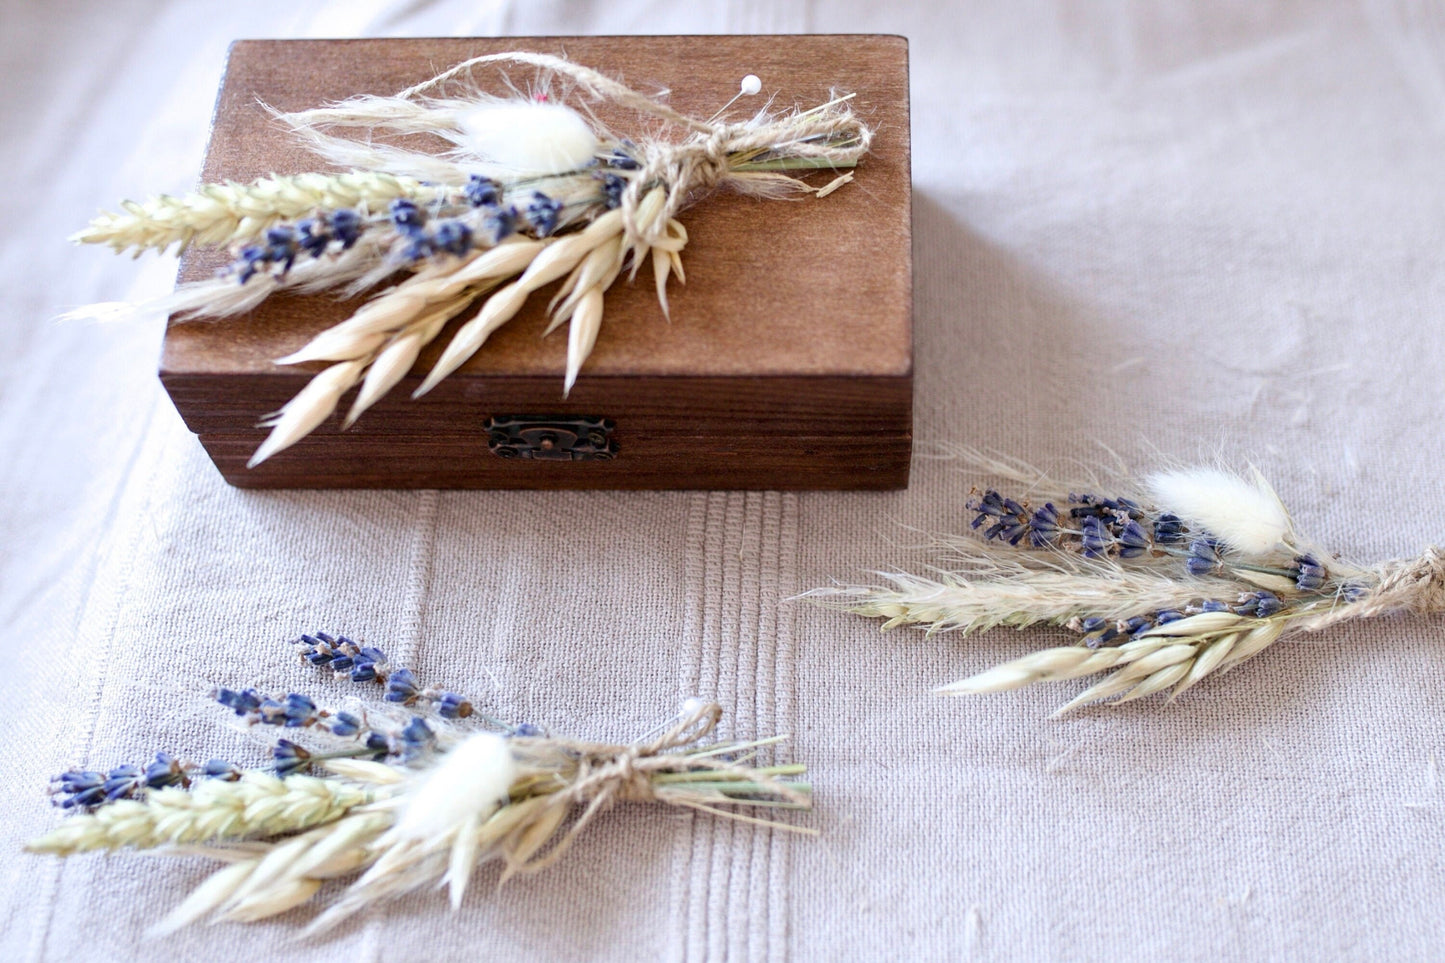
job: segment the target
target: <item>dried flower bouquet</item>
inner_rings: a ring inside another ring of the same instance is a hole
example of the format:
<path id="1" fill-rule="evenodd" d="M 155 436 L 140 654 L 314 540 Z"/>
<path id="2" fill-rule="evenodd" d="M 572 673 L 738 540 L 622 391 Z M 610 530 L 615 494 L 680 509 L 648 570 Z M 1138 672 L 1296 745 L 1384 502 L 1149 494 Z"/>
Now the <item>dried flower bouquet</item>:
<path id="1" fill-rule="evenodd" d="M 1041 682 L 1107 674 L 1061 707 L 1057 715 L 1102 699 L 1125 702 L 1171 689 L 1175 697 L 1210 675 L 1230 669 L 1293 632 L 1311 633 L 1351 620 L 1398 612 L 1445 613 L 1445 550 L 1429 547 L 1420 556 L 1364 567 L 1327 554 L 1297 532 L 1282 502 L 1258 471 L 1247 477 L 1211 468 L 1164 471 L 1112 491 L 1060 487 L 1027 467 L 966 452 L 965 457 L 988 473 L 1024 487 L 1017 499 L 991 487 L 975 488 L 968 504 L 972 529 L 983 537 L 945 537 L 941 543 L 955 555 L 953 566 L 925 575 L 884 573 L 885 585 L 822 587 L 805 596 L 829 606 L 884 620 L 883 629 L 915 623 L 935 632 L 977 633 L 995 627 L 1056 626 L 1077 634 L 1074 644 L 1043 649 L 939 689 L 941 694 L 958 695 L 1003 691 Z"/>
<path id="2" fill-rule="evenodd" d="M 383 686 L 384 700 L 342 708 L 322 706 L 305 694 L 218 689 L 212 695 L 246 725 L 278 727 L 294 737 L 276 741 L 268 767 L 245 769 L 218 758 L 199 765 L 162 751 L 149 765 L 63 772 L 52 784 L 57 805 L 75 814 L 27 849 L 64 856 L 92 850 L 149 849 L 183 855 L 202 854 L 227 862 L 151 931 L 161 935 L 202 919 L 249 921 L 275 916 L 310 901 L 330 879 L 356 876 L 308 926 L 306 933 L 320 933 L 373 902 L 431 885 L 446 885 L 456 908 L 478 863 L 500 861 L 501 879 L 542 869 L 557 860 L 597 813 L 617 801 L 659 803 L 796 832 L 811 833 L 812 829 L 740 812 L 737 807 L 766 811 L 810 808 L 811 792 L 801 764 L 752 765 L 758 751 L 787 738 L 707 742 L 722 714 L 718 705 L 689 699 L 678 716 L 630 744 L 579 741 L 487 717 L 456 693 L 422 686 L 408 669 L 391 667 L 380 649 L 322 633 L 297 639 L 302 660 L 342 679 Z"/>
<path id="3" fill-rule="evenodd" d="M 473 58 L 392 97 L 363 96 L 308 111 L 274 114 L 324 163 L 350 171 L 265 177 L 250 184 L 209 184 L 184 197 L 159 197 L 98 216 L 72 240 L 138 252 L 197 244 L 231 247 L 237 260 L 218 279 L 183 286 L 157 307 L 186 317 L 244 314 L 276 291 L 362 293 L 407 270 L 413 275 L 384 289 L 349 318 L 277 363 L 329 362 L 329 366 L 266 423 L 273 431 L 249 461 L 252 466 L 300 440 L 331 415 L 348 389 L 360 386 L 344 422 L 348 426 L 399 382 L 449 322 L 480 301 L 480 310 L 459 327 L 415 394 L 425 394 L 474 354 L 536 291 L 561 280 L 549 306 L 551 327 L 569 324 L 564 394 L 570 391 L 599 334 L 605 293 L 621 274 L 650 264 L 661 309 L 667 314 L 666 284 L 672 275 L 684 281 L 681 253 L 689 239 L 677 212 L 714 188 L 760 197 L 829 192 L 852 178 L 843 173 L 818 190 L 794 173 L 853 168 L 868 150 L 873 132 L 853 114 L 848 94 L 808 109 L 761 110 L 742 122 L 724 119 L 729 105 L 706 121 L 687 116 L 590 68 L 540 53 L 514 52 Z M 540 75 L 527 94 L 490 95 L 469 82 L 475 67 L 534 67 Z M 651 136 L 623 137 L 608 130 L 586 109 L 589 99 L 628 109 L 647 122 Z M 453 146 L 440 155 L 381 142 L 418 134 L 437 136 Z M 129 314 L 131 307 L 99 305 L 74 315 Z M 758 94 L 762 82 L 749 74 L 738 96 Z"/>

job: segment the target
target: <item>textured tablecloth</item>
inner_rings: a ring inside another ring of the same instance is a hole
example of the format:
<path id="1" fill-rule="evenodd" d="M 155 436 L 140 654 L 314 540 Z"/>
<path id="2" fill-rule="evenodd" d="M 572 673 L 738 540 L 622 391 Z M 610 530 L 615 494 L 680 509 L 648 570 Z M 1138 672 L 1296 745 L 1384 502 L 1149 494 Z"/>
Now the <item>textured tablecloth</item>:
<path id="1" fill-rule="evenodd" d="M 923 638 L 785 600 L 800 590 L 876 566 L 924 564 L 908 528 L 959 529 L 967 483 L 950 463 L 919 457 L 909 491 L 889 494 L 250 493 L 225 486 L 153 376 L 161 324 L 56 326 L 47 320 L 74 304 L 163 293 L 174 267 L 151 256 L 136 264 L 62 242 L 97 206 L 193 183 L 227 43 L 237 37 L 839 31 L 899 32 L 911 37 L 916 235 L 917 438 L 989 446 L 1065 472 L 1119 456 L 1144 468 L 1167 456 L 1257 462 L 1296 511 L 1298 525 L 1360 560 L 1408 554 L 1444 539 L 1445 9 L 1429 0 L 1158 3 L 823 3 L 747 0 L 711 4 L 336 0 L 3 2 L 0 12 L 0 738 L 0 959 L 17 960 L 779 959 L 1428 959 L 1445 953 L 1444 647 L 1440 619 L 1339 627 L 1310 644 L 1285 644 L 1171 705 L 1153 700 L 1046 721 L 1077 684 L 962 700 L 938 700 L 929 689 L 1036 646 L 1048 635 Z M 724 703 L 731 734 L 790 732 L 817 785 L 816 840 L 629 805 L 600 818 L 562 865 L 495 892 L 487 869 L 456 916 L 431 892 L 367 913 L 321 944 L 290 943 L 303 913 L 264 925 L 203 928 L 144 945 L 139 934 L 204 875 L 205 864 L 122 855 L 56 861 L 17 851 L 58 819 L 42 796 L 47 776 L 72 765 L 113 766 L 164 748 L 248 758 L 257 751 L 202 698 L 209 685 L 313 686 L 280 642 L 321 626 L 359 634 L 506 715 L 593 737 L 640 733 L 695 693 Z"/>

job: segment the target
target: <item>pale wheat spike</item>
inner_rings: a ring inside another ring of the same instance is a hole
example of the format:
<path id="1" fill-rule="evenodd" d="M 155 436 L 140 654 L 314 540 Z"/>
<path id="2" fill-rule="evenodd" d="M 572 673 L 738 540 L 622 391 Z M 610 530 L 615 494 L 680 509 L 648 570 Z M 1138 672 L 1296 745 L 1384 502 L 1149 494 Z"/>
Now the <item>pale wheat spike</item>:
<path id="1" fill-rule="evenodd" d="M 1192 644 L 1181 643 L 1165 645 L 1127 664 L 1116 674 L 1121 678 L 1136 679 L 1150 675 L 1159 670 L 1176 664 L 1193 657 L 1197 647 Z"/>
<path id="2" fill-rule="evenodd" d="M 1195 637 L 1212 634 L 1238 626 L 1244 620 L 1243 616 L 1227 611 L 1200 613 L 1158 625 L 1138 634 L 1138 638 L 1165 637 Z"/>
<path id="3" fill-rule="evenodd" d="M 382 210 L 393 200 L 404 197 L 423 203 L 435 197 L 438 189 L 411 178 L 381 173 L 354 171 L 342 174 L 271 175 L 248 184 L 229 183 L 205 185 L 197 191 L 180 197 L 162 195 L 143 202 L 123 202 L 124 213 L 103 212 L 70 238 L 74 243 L 105 244 L 117 252 L 152 249 L 162 250 L 176 243 L 183 249 L 193 243 L 221 245 L 252 240 L 280 221 L 299 218 L 319 208 L 363 207 Z"/>
<path id="4" fill-rule="evenodd" d="M 340 820 L 307 833 L 311 841 L 310 847 L 296 854 L 294 861 L 284 869 L 287 877 L 318 877 L 331 875 L 326 871 L 333 862 L 359 848 L 363 849 L 392 824 L 392 815 L 386 812 L 361 811 L 350 813 Z"/>
<path id="5" fill-rule="evenodd" d="M 283 780 L 266 773 L 252 772 L 235 782 L 207 781 L 191 791 L 173 787 L 151 792 L 144 800 L 120 800 L 72 818 L 27 847 L 34 852 L 64 855 L 99 849 L 146 848 L 292 832 L 333 820 L 375 797 L 375 789 L 299 775 Z"/>
<path id="6" fill-rule="evenodd" d="M 555 241 L 551 240 L 534 240 L 514 236 L 501 242 L 478 257 L 466 263 L 460 270 L 446 278 L 439 288 L 437 296 L 442 298 L 456 296 L 464 290 L 486 282 L 492 282 L 509 277 L 524 271 L 541 252 Z"/>
<path id="7" fill-rule="evenodd" d="M 319 374 L 264 425 L 272 428 L 271 432 L 247 463 L 247 468 L 253 468 L 278 452 L 296 443 L 322 423 L 336 408 L 342 395 L 359 381 L 366 366 L 366 361 L 352 360 L 331 366 Z"/>
<path id="8" fill-rule="evenodd" d="M 939 694 L 954 695 L 977 694 L 1005 691 L 1029 685 L 1035 682 L 1092 674 L 1110 667 L 1119 659 L 1120 649 L 1091 650 L 1080 645 L 1052 648 L 1029 654 L 936 690 Z"/>
<path id="9" fill-rule="evenodd" d="M 528 872 L 530 860 L 554 837 L 568 815 L 569 805 L 555 804 L 545 808 L 535 820 L 519 827 L 508 836 L 502 847 L 502 853 L 505 865 L 499 884 L 518 874 Z"/>

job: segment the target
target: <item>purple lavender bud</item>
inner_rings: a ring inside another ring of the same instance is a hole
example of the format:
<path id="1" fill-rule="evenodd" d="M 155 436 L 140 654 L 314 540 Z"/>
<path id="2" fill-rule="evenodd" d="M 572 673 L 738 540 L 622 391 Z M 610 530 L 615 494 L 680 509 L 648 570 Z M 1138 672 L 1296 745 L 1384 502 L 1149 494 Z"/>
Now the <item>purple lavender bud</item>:
<path id="1" fill-rule="evenodd" d="M 410 236 L 415 236 L 422 231 L 425 221 L 425 215 L 414 202 L 405 198 L 397 198 L 391 202 L 389 211 L 392 222 L 398 232 Z"/>
<path id="2" fill-rule="evenodd" d="M 1119 627 L 1121 634 L 1135 635 L 1154 627 L 1155 623 L 1154 620 L 1147 616 L 1135 616 L 1121 623 Z"/>
<path id="3" fill-rule="evenodd" d="M 473 711 L 471 703 L 455 693 L 449 692 L 442 692 L 436 700 L 436 709 L 441 716 L 448 719 L 465 718 L 471 715 Z"/>
<path id="4" fill-rule="evenodd" d="M 1283 607 L 1282 601 L 1271 592 L 1258 592 L 1255 610 L 1258 618 L 1267 618 L 1279 612 Z"/>
<path id="5" fill-rule="evenodd" d="M 537 237 L 548 237 L 556 230 L 562 209 L 562 203 L 540 192 L 534 192 L 525 209 L 525 216 Z"/>
<path id="6" fill-rule="evenodd" d="M 153 762 L 147 765 L 144 771 L 145 784 L 148 788 L 157 789 L 179 784 L 187 784 L 184 767 L 177 759 L 164 752 L 158 752 Z"/>
<path id="7" fill-rule="evenodd" d="M 499 207 L 485 219 L 485 227 L 493 242 L 496 243 L 515 232 L 518 214 L 514 207 Z"/>
<path id="8" fill-rule="evenodd" d="M 1182 540 L 1184 533 L 1184 526 L 1181 518 L 1169 513 L 1164 513 L 1157 518 L 1154 524 L 1154 541 L 1161 544 L 1168 544 Z"/>
<path id="9" fill-rule="evenodd" d="M 239 691 L 221 688 L 215 691 L 214 697 L 220 704 L 234 710 L 239 717 L 258 710 L 261 704 L 261 697 L 255 689 L 247 689 Z"/>
<path id="10" fill-rule="evenodd" d="M 329 218 L 331 229 L 336 239 L 341 242 L 343 251 L 350 249 L 360 237 L 362 230 L 362 224 L 360 216 L 354 211 L 350 209 L 339 209 L 330 213 Z"/>
<path id="11" fill-rule="evenodd" d="M 1059 516 L 1056 507 L 1051 503 L 1046 502 L 1044 506 L 1034 511 L 1029 521 L 1029 528 L 1030 542 L 1033 547 L 1040 548 L 1050 544 L 1058 535 Z"/>
<path id="12" fill-rule="evenodd" d="M 332 239 L 331 235 L 322 221 L 316 218 L 307 218 L 297 222 L 298 242 L 301 249 L 314 258 L 319 258 L 325 253 Z"/>
<path id="13" fill-rule="evenodd" d="M 100 772 L 72 770 L 61 774 L 54 780 L 59 783 L 61 791 L 71 793 L 82 792 L 86 790 L 103 786 L 106 776 Z"/>
<path id="14" fill-rule="evenodd" d="M 206 777 L 228 781 L 236 781 L 241 778 L 242 770 L 237 766 L 223 759 L 215 758 L 207 761 L 202 768 L 202 772 Z"/>
<path id="15" fill-rule="evenodd" d="M 1137 521 L 1130 519 L 1123 527 L 1119 535 L 1120 551 L 1120 556 L 1124 558 L 1136 557 L 1145 553 L 1152 547 L 1147 535 Z"/>
<path id="16" fill-rule="evenodd" d="M 414 717 L 400 733 L 399 737 L 401 744 L 401 755 L 404 760 L 410 760 L 434 747 L 437 738 L 430 727 L 419 717 Z"/>
<path id="17" fill-rule="evenodd" d="M 533 724 L 524 722 L 515 727 L 511 734 L 518 737 L 530 738 L 543 736 L 545 733 L 541 728 Z"/>
<path id="18" fill-rule="evenodd" d="M 602 183 L 602 193 L 604 206 L 609 210 L 615 209 L 621 206 L 622 198 L 627 182 L 621 177 L 615 174 L 598 172 Z"/>
<path id="19" fill-rule="evenodd" d="M 1327 577 L 1327 571 L 1314 557 L 1307 555 L 1295 557 L 1296 585 L 1301 592 L 1318 592 L 1323 588 Z"/>
<path id="20" fill-rule="evenodd" d="M 1106 554 L 1113 539 L 1102 520 L 1096 516 L 1085 516 L 1082 522 L 1081 546 L 1085 557 L 1094 558 L 1100 557 Z"/>
<path id="21" fill-rule="evenodd" d="M 996 491 L 987 489 L 978 501 L 967 505 L 969 510 L 979 513 L 978 517 L 972 523 L 972 528 L 978 528 L 988 517 L 1001 518 L 1007 514 L 1004 504 L 1004 498 Z"/>
<path id="22" fill-rule="evenodd" d="M 439 224 L 435 231 L 434 244 L 439 250 L 459 256 L 466 254 L 472 247 L 473 236 L 470 228 L 465 224 L 456 220 L 448 220 Z"/>
<path id="23" fill-rule="evenodd" d="M 316 720 L 316 704 L 310 698 L 298 693 L 291 693 L 286 696 L 282 713 L 282 724 L 287 727 L 302 727 Z"/>
<path id="24" fill-rule="evenodd" d="M 1196 538 L 1189 545 L 1189 556 L 1186 563 L 1187 570 L 1191 575 L 1200 576 L 1211 574 L 1220 564 L 1220 557 L 1217 543 L 1211 539 L 1203 538 Z"/>
<path id="25" fill-rule="evenodd" d="M 384 697 L 386 701 L 397 702 L 407 705 L 415 704 L 419 694 L 415 679 L 410 670 L 404 668 L 396 671 L 388 678 L 386 690 Z"/>
<path id="26" fill-rule="evenodd" d="M 283 739 L 278 741 L 272 752 L 274 763 L 273 769 L 278 776 L 285 776 L 308 767 L 310 763 L 311 753 L 303 747 L 288 740 Z"/>
<path id="27" fill-rule="evenodd" d="M 603 163 L 615 169 L 628 170 L 635 170 L 640 169 L 641 165 L 632 152 L 636 148 L 636 144 L 629 139 L 623 139 L 617 148 L 603 159 Z"/>
<path id="28" fill-rule="evenodd" d="M 119 799 L 132 797 L 142 786 L 144 775 L 136 766 L 122 766 L 111 770 L 103 785 L 103 791 L 107 800 L 112 801 Z"/>
<path id="29" fill-rule="evenodd" d="M 339 712 L 333 718 L 330 724 L 330 729 L 333 734 L 340 737 L 348 737 L 356 735 L 363 726 L 363 721 L 353 714 L 346 712 Z"/>
<path id="30" fill-rule="evenodd" d="M 501 197 L 501 186 L 495 181 L 477 174 L 472 174 L 463 190 L 464 195 L 473 207 L 493 206 L 499 204 Z"/>

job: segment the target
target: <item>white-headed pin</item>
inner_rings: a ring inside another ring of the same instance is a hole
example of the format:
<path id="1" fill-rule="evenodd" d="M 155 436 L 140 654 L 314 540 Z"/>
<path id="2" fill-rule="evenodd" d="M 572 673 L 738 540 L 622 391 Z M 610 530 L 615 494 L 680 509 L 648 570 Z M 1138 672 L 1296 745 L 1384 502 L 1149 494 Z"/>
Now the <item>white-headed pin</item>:
<path id="1" fill-rule="evenodd" d="M 739 93 L 735 95 L 709 119 L 708 123 L 712 123 L 739 99 L 745 96 L 754 96 L 762 90 L 762 83 L 759 77 L 753 74 L 748 74 L 741 80 Z"/>

